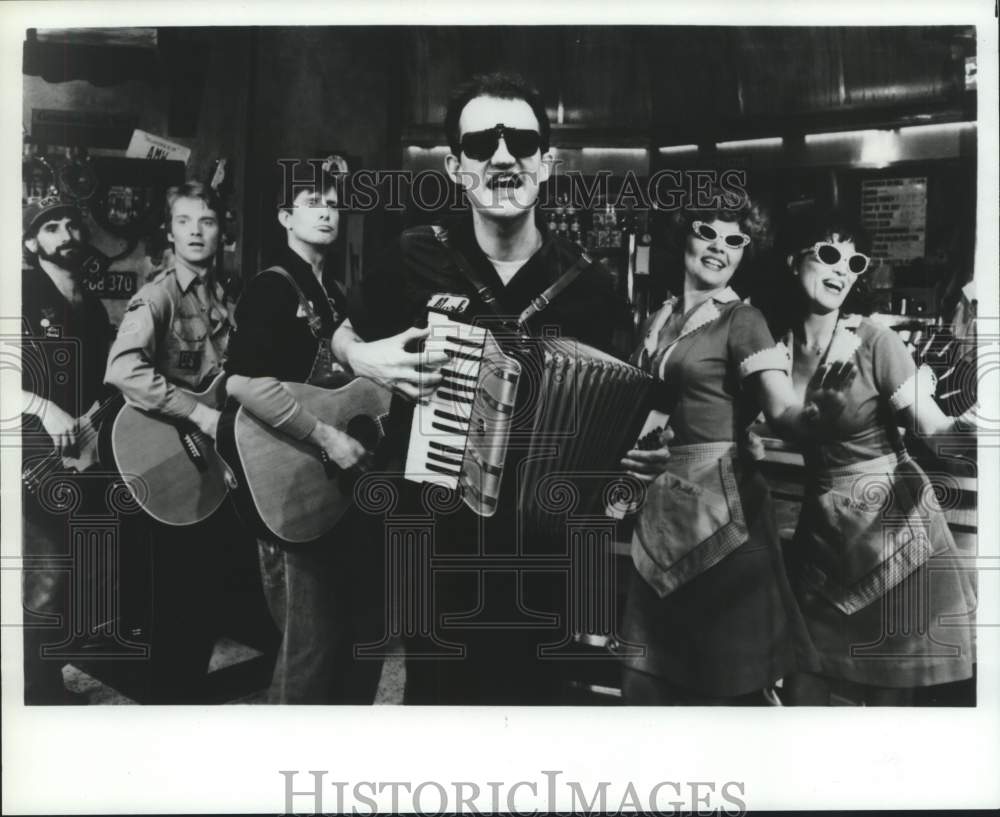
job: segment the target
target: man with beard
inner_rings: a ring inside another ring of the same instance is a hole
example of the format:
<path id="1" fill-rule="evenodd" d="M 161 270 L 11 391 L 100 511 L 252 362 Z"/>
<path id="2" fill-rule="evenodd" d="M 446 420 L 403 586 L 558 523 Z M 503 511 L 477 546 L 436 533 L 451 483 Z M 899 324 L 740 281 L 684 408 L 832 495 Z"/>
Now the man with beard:
<path id="1" fill-rule="evenodd" d="M 161 271 L 131 299 L 109 355 L 105 381 L 119 389 L 132 406 L 184 423 L 192 423 L 214 440 L 220 411 L 197 401 L 183 390 L 201 391 L 222 371 L 232 324 L 229 302 L 215 269 L 224 209 L 213 190 L 198 182 L 188 182 L 167 191 L 165 213 L 166 234 L 173 251 L 173 263 Z M 151 520 L 153 547 L 152 552 L 153 610 L 148 697 L 150 703 L 196 703 L 202 699 L 208 666 L 224 613 L 226 577 L 234 574 L 228 550 L 239 544 L 233 536 L 240 531 L 226 502 L 211 517 L 195 525 L 174 527 Z"/>
<path id="2" fill-rule="evenodd" d="M 22 465 L 29 470 L 51 445 L 61 457 L 76 458 L 96 432 L 85 415 L 106 394 L 102 386 L 102 376 L 113 333 L 105 308 L 81 283 L 79 266 L 84 254 L 82 214 L 76 206 L 54 194 L 23 207 L 22 220 L 26 267 L 22 272 Z M 24 643 L 25 704 L 61 704 L 86 703 L 85 697 L 72 694 L 64 687 L 59 645 L 68 642 L 71 629 L 69 619 L 70 574 L 66 569 L 69 547 L 66 518 L 54 505 L 22 491 L 25 565 L 23 583 L 25 618 Z M 104 482 L 62 474 L 59 478 L 74 482 L 83 502 L 102 501 Z"/>
<path id="3" fill-rule="evenodd" d="M 440 361 L 429 360 L 416 367 L 417 356 L 403 344 L 420 337 L 414 328 L 399 336 L 400 332 L 425 320 L 429 303 L 450 295 L 449 303 L 469 301 L 459 319 L 467 324 L 479 319 L 504 331 L 520 323 L 534 336 L 546 329 L 609 351 L 615 330 L 626 315 L 607 270 L 589 261 L 575 245 L 546 231 L 535 218 L 539 187 L 550 176 L 549 121 L 539 94 L 516 75 L 492 74 L 477 77 L 455 90 L 444 123 L 451 152 L 445 158 L 445 171 L 465 192 L 471 211 L 430 228 L 414 228 L 403 233 L 351 295 L 349 318 L 334 337 L 334 352 L 355 373 L 385 383 L 410 400 L 425 399 L 441 380 Z M 564 576 L 528 569 L 533 557 L 565 553 L 565 542 L 518 541 L 518 514 L 512 490 L 522 450 L 511 443 L 505 465 L 504 491 L 495 517 L 478 518 L 465 508 L 436 516 L 433 556 L 455 566 L 433 575 L 429 565 L 420 568 L 433 584 L 414 589 L 421 594 L 433 593 L 433 631 L 408 640 L 406 703 L 429 704 L 546 704 L 559 702 L 559 683 L 550 661 L 539 659 L 540 645 L 560 642 L 566 633 Z M 427 637 L 465 646 L 465 655 L 430 658 L 415 654 L 428 645 Z M 412 513 L 425 514 L 412 483 L 400 483 L 400 492 Z M 392 414 L 404 437 L 409 430 L 411 411 L 398 400 Z M 467 621 L 450 626 L 447 619 Z"/>

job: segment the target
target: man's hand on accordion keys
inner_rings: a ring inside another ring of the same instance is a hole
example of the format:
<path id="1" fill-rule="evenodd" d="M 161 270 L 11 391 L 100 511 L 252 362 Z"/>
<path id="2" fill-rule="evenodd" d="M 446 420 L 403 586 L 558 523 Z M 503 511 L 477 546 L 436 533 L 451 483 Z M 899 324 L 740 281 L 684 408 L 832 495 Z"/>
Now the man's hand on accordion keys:
<path id="1" fill-rule="evenodd" d="M 429 337 L 431 330 L 412 327 L 403 332 L 378 341 L 364 342 L 359 338 L 345 347 L 346 362 L 356 375 L 366 377 L 414 401 L 426 403 L 442 380 L 440 369 L 450 359 L 443 350 L 409 351 L 405 347 L 418 344 Z"/>
<path id="2" fill-rule="evenodd" d="M 651 483 L 666 470 L 666 464 L 670 457 L 668 445 L 675 435 L 668 426 L 657 431 L 651 444 L 660 446 L 655 448 L 650 448 L 642 444 L 648 435 L 622 458 L 621 463 L 627 473 L 645 483 Z"/>

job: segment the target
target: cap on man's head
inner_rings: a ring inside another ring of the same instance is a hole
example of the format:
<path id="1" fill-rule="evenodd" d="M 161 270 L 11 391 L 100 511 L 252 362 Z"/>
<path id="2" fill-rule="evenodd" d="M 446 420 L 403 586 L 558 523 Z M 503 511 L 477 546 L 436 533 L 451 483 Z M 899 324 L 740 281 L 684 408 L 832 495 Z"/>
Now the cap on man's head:
<path id="1" fill-rule="evenodd" d="M 41 225 L 47 221 L 63 216 L 73 216 L 82 221 L 82 214 L 78 206 L 56 194 L 52 194 L 26 205 L 22 208 L 22 237 L 26 238 L 33 235 Z"/>

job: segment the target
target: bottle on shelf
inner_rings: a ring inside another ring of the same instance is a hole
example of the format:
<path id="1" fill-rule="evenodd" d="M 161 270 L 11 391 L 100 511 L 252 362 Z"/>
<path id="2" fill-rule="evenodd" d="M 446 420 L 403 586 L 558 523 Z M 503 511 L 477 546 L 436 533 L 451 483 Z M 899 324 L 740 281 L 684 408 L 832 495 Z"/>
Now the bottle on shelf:
<path id="1" fill-rule="evenodd" d="M 613 248 L 619 248 L 623 247 L 624 242 L 623 238 L 624 234 L 623 230 L 622 217 L 617 215 L 612 211 L 610 218 L 609 241 L 609 246 Z"/>
<path id="2" fill-rule="evenodd" d="M 582 237 L 580 223 L 577 217 L 574 215 L 569 225 L 568 232 L 568 236 L 569 240 L 580 245 Z"/>

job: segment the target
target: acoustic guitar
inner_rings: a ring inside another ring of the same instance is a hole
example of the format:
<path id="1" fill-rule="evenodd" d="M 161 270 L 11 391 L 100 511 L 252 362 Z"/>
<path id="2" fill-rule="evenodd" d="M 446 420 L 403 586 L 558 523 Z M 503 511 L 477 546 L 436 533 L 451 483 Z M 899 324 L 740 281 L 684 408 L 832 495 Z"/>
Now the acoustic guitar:
<path id="1" fill-rule="evenodd" d="M 231 424 L 220 429 L 219 446 L 235 473 L 239 484 L 234 494 L 236 506 L 244 520 L 266 535 L 293 544 L 313 542 L 332 529 L 353 503 L 354 484 L 361 472 L 357 469 L 343 470 L 330 461 L 321 449 L 309 442 L 296 440 L 261 421 L 241 406 Z M 326 389 L 306 384 L 286 382 L 282 384 L 302 406 L 320 420 L 353 436 L 373 453 L 385 436 L 385 426 L 392 393 L 368 379 L 359 378 L 338 389 Z"/>
<path id="2" fill-rule="evenodd" d="M 173 419 L 126 404 L 118 414 L 112 427 L 111 445 L 115 461 L 123 480 L 139 505 L 157 521 L 174 526 L 193 525 L 206 519 L 216 511 L 226 498 L 228 489 L 225 480 L 226 467 L 216 451 L 213 441 L 192 423 Z M 225 399 L 225 374 L 221 372 L 201 393 L 182 389 L 199 402 L 212 408 L 220 409 Z"/>

